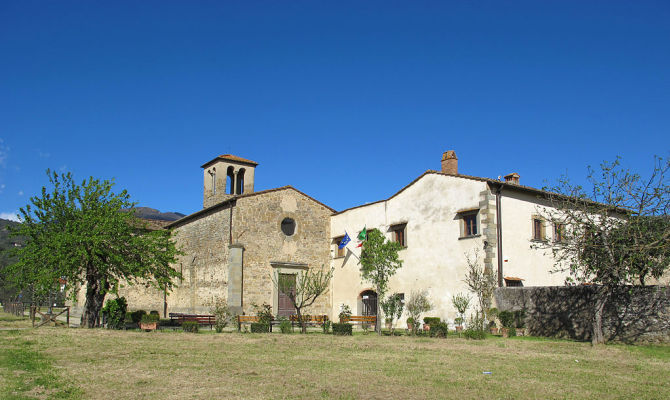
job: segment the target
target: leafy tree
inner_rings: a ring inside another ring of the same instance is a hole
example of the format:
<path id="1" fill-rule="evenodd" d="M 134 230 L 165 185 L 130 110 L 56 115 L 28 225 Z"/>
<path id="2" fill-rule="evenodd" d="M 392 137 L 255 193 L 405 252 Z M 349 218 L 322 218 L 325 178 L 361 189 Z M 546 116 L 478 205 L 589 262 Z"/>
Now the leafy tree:
<path id="1" fill-rule="evenodd" d="M 412 329 L 412 333 L 413 335 L 417 333 L 420 327 L 420 323 L 419 323 L 421 314 L 429 311 L 434 307 L 428 299 L 427 290 L 421 290 L 419 291 L 412 291 L 410 297 L 405 306 L 407 310 L 408 316 L 408 320 L 413 320 Z"/>
<path id="2" fill-rule="evenodd" d="M 395 330 L 393 323 L 394 319 L 399 319 L 403 312 L 404 305 L 403 301 L 398 293 L 393 293 L 386 299 L 381 302 L 381 307 L 383 310 L 387 320 L 391 326 L 392 334 Z"/>
<path id="3" fill-rule="evenodd" d="M 311 268 L 297 275 L 295 281 L 287 274 L 282 274 L 279 268 L 271 278 L 277 290 L 285 294 L 294 306 L 301 329 L 301 333 L 307 333 L 307 322 L 303 320 L 302 313 L 303 309 L 312 305 L 316 300 L 320 296 L 327 290 L 334 271 L 332 268 L 328 270 L 322 268 L 317 270 Z"/>
<path id="4" fill-rule="evenodd" d="M 388 289 L 388 281 L 402 265 L 402 261 L 399 259 L 398 252 L 402 247 L 399 243 L 388 241 L 379 230 L 373 229 L 367 233 L 367 239 L 364 243 L 360 259 L 361 268 L 360 268 L 362 279 L 369 282 L 374 285 L 379 300 L 383 299 Z M 381 325 L 378 317 L 376 328 L 381 336 Z M 377 301 L 377 316 L 381 315 L 379 311 L 380 305 Z"/>
<path id="5" fill-rule="evenodd" d="M 592 321 L 592 344 L 605 343 L 602 327 L 603 312 L 606 305 L 620 286 L 637 282 L 644 285 L 647 278 L 660 278 L 670 265 L 670 185 L 666 176 L 670 166 L 670 161 L 655 157 L 653 172 L 646 179 L 621 167 L 619 157 L 613 163 L 603 162 L 598 173 L 589 166 L 588 189 L 570 182 L 567 177 L 561 177 L 556 185 L 545 189 L 554 193 L 549 196 L 552 209 L 543 209 L 543 217 L 552 223 L 555 231 L 554 242 L 542 244 L 552 250 L 556 263 L 556 270 L 570 272 L 569 282 L 597 284 Z"/>
<path id="6" fill-rule="evenodd" d="M 465 317 L 465 314 L 469 306 L 471 298 L 465 294 L 459 293 L 459 294 L 452 296 L 452 303 L 459 313 L 459 317 L 457 319 L 462 323 L 456 325 L 462 325 Z"/>
<path id="7" fill-rule="evenodd" d="M 478 308 L 477 312 L 482 320 L 487 320 L 494 292 L 497 286 L 496 278 L 492 270 L 480 265 L 480 252 L 475 250 L 474 254 L 466 254 L 466 261 L 468 265 L 468 269 L 465 282 L 471 292 L 477 297 L 478 303 Z"/>
<path id="8" fill-rule="evenodd" d="M 76 298 L 79 287 L 86 285 L 86 300 L 80 325 L 92 328 L 99 324 L 99 314 L 107 293 L 117 293 L 121 283 L 152 285 L 166 291 L 172 287 L 172 279 L 181 275 L 170 266 L 179 253 L 171 239 L 171 232 L 166 230 L 148 231 L 142 222 L 133 216 L 133 204 L 125 190 L 117 194 L 112 192 L 113 181 L 90 178 L 77 185 L 70 173 L 63 174 L 47 171 L 51 187 L 50 192 L 44 186 L 40 196 L 31 197 L 29 204 L 19 212 L 23 223 L 13 230 L 13 234 L 26 238 L 26 246 L 15 249 L 17 261 L 8 267 L 8 276 L 20 290 L 31 286 L 36 295 L 47 293 L 59 279 L 65 279 L 71 298 Z"/>

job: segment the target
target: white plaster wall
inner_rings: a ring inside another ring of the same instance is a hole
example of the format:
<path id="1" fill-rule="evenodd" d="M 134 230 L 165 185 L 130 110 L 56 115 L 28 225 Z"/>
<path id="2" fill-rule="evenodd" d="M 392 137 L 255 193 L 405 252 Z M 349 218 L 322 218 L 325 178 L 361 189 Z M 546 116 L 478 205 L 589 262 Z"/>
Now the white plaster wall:
<path id="1" fill-rule="evenodd" d="M 524 286 L 562 286 L 569 273 L 563 272 L 552 273 L 556 268 L 550 246 L 553 241 L 553 228 L 550 220 L 544 223 L 546 243 L 538 243 L 533 241 L 533 233 L 532 229 L 533 217 L 543 214 L 542 210 L 548 208 L 547 202 L 539 198 L 535 194 L 523 193 L 515 190 L 503 189 L 503 196 L 501 202 L 503 248 L 503 277 L 510 276 L 522 278 Z"/>
<path id="2" fill-rule="evenodd" d="M 479 208 L 481 192 L 487 190 L 486 183 L 477 181 L 436 174 L 428 174 L 390 200 L 350 210 L 331 217 L 331 236 L 338 237 L 347 231 L 352 240 L 348 247 L 354 254 L 344 258 L 333 258 L 334 275 L 333 282 L 333 318 L 337 317 L 341 303 L 348 304 L 354 313 L 358 313 L 358 295 L 364 290 L 372 288 L 370 284 L 361 282 L 357 257 L 360 253 L 360 249 L 355 248 L 357 232 L 365 226 L 369 229 L 377 228 L 391 238 L 387 231 L 390 225 L 406 222 L 406 248 L 399 253 L 404 263 L 402 267 L 391 280 L 389 294 L 394 292 L 405 293 L 406 301 L 413 290 L 426 289 L 435 308 L 425 316 L 435 316 L 452 321 L 457 315 L 451 303 L 451 296 L 467 290 L 463 281 L 467 266 L 464 253 L 479 249 L 483 250 L 484 236 L 459 240 L 460 232 L 460 220 L 456 218 L 458 210 Z M 404 326 L 406 314 L 396 326 Z M 333 243 L 333 255 L 337 246 Z"/>

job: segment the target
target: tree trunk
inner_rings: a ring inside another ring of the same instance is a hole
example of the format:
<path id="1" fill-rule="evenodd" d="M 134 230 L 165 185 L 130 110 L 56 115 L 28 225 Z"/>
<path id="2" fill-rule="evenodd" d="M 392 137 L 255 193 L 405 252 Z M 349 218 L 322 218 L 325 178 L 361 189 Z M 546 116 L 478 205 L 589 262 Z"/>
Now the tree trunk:
<path id="1" fill-rule="evenodd" d="M 384 299 L 382 293 L 381 295 L 378 286 L 377 288 L 377 292 L 376 311 L 376 323 L 375 328 L 379 336 L 383 335 L 382 334 L 380 318 L 380 301 Z"/>
<path id="2" fill-rule="evenodd" d="M 592 323 L 592 339 L 591 341 L 592 345 L 604 344 L 605 342 L 603 331 L 602 321 L 604 312 L 604 308 L 606 304 L 608 298 L 609 292 L 608 287 L 596 288 L 599 289 L 596 295 L 596 299 L 593 318 Z"/>
<path id="3" fill-rule="evenodd" d="M 301 332 L 302 334 L 306 334 L 307 332 L 307 327 L 305 321 L 303 321 L 303 320 L 300 309 L 296 307 L 296 314 L 301 328 Z"/>
<path id="4" fill-rule="evenodd" d="M 80 327 L 94 328 L 99 326 L 99 315 L 104 303 L 104 298 L 106 294 L 106 288 L 104 288 L 99 279 L 90 276 L 87 280 L 86 301 L 80 323 Z"/>

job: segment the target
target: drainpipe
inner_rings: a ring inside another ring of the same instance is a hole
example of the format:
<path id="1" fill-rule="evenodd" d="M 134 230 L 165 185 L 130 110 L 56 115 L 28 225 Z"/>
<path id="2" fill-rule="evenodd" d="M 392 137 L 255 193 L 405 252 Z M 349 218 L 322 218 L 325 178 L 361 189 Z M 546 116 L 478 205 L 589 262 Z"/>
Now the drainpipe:
<path id="1" fill-rule="evenodd" d="M 501 194 L 503 185 L 501 184 L 496 191 L 496 217 L 497 227 L 496 231 L 497 235 L 497 253 L 498 269 L 497 271 L 498 287 L 503 287 L 503 254 L 502 243 L 503 245 L 502 236 L 502 227 L 501 204 L 501 200 L 502 196 Z"/>

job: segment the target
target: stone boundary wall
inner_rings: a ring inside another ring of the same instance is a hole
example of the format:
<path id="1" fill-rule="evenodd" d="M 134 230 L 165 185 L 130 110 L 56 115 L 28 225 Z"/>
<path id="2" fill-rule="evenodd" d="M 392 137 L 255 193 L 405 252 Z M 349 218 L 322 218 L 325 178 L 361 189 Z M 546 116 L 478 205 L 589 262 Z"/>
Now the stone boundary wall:
<path id="1" fill-rule="evenodd" d="M 602 290 L 597 286 L 564 286 L 562 287 L 541 287 L 497 288 L 494 295 L 497 307 L 500 311 L 526 310 L 526 325 L 530 334 L 536 336 L 557 337 L 588 341 L 592 338 L 590 330 L 593 312 L 594 298 L 597 290 Z M 606 305 L 603 318 L 603 329 L 606 340 L 630 343 L 637 342 L 659 342 L 670 343 L 670 286 L 626 286 L 619 289 L 612 300 Z"/>

